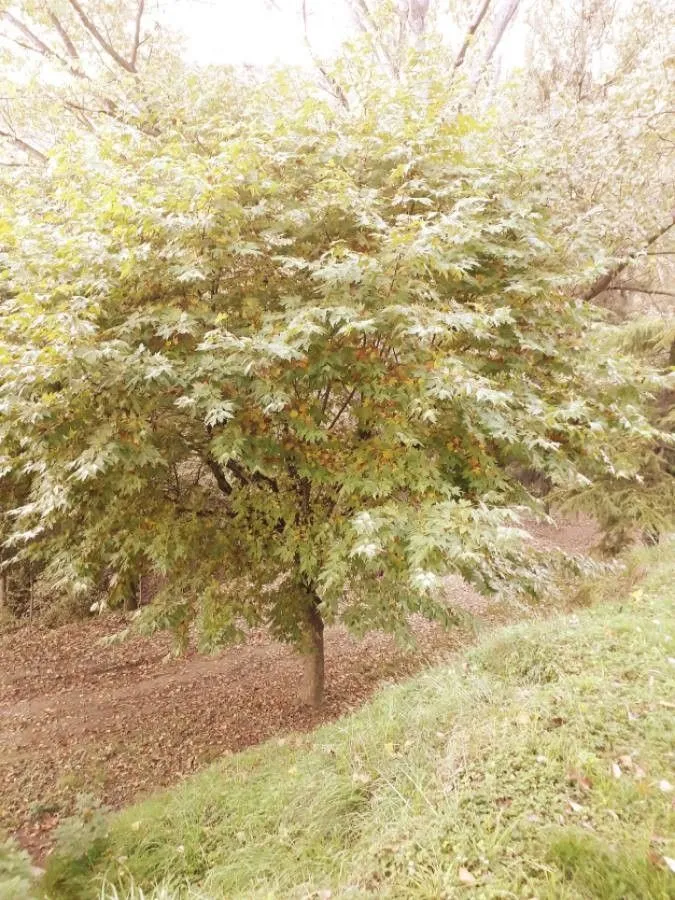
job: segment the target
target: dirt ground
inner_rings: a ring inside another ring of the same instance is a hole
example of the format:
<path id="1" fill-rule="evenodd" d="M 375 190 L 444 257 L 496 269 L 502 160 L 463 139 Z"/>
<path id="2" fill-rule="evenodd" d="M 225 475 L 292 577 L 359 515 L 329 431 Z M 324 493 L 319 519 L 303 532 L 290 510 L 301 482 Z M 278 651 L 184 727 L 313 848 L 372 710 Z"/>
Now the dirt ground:
<path id="1" fill-rule="evenodd" d="M 359 642 L 337 627 L 326 631 L 326 699 L 320 714 L 302 707 L 296 697 L 302 662 L 292 650 L 257 632 L 249 642 L 208 658 L 191 651 L 181 659 L 167 658 L 172 644 L 168 636 L 135 637 L 121 644 L 102 646 L 99 640 L 120 630 L 125 624 L 122 616 L 109 616 L 48 631 L 25 628 L 0 637 L 0 829 L 13 833 L 38 861 L 50 850 L 56 825 L 73 812 L 78 796 L 87 795 L 115 808 L 199 769 L 218 757 L 293 730 L 306 730 L 362 704 L 382 681 L 399 679 L 471 642 L 478 630 L 504 618 L 502 614 L 458 580 L 450 580 L 446 591 L 451 601 L 471 614 L 472 620 L 448 632 L 422 619 L 413 623 L 417 644 L 414 650 L 399 647 L 389 636 L 374 632 Z M 532 529 L 536 542 L 576 552 L 587 552 L 595 538 L 591 523 L 579 521 L 558 527 L 538 525 Z"/>

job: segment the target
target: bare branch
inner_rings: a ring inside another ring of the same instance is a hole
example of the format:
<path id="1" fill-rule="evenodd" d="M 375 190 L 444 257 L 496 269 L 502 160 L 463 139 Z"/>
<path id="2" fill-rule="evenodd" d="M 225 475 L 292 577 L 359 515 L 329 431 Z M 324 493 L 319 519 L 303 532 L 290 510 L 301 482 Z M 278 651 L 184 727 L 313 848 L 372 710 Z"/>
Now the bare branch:
<path id="1" fill-rule="evenodd" d="M 483 64 L 483 67 L 487 66 L 490 62 L 494 54 L 502 40 L 504 35 L 520 4 L 520 0 L 511 0 L 510 4 L 506 10 L 500 22 Z"/>
<path id="2" fill-rule="evenodd" d="M 64 57 L 47 44 L 24 23 L 9 12 L 5 12 L 3 17 L 30 41 L 30 45 L 25 44 L 13 38 L 15 43 L 24 48 L 40 54 L 45 57 L 56 61 L 65 67 L 74 75 L 81 78 L 86 78 L 87 76 L 78 65 L 71 60 Z"/>
<path id="3" fill-rule="evenodd" d="M 86 30 L 99 46 L 122 68 L 126 71 L 132 74 L 136 74 L 136 70 L 135 63 L 126 60 L 112 45 L 105 37 L 90 18 L 86 14 L 78 0 L 68 0 L 69 4 L 76 12 Z"/>
<path id="4" fill-rule="evenodd" d="M 131 65 L 135 71 L 137 63 L 138 52 L 141 42 L 140 37 L 142 17 L 143 17 L 145 6 L 145 0 L 138 0 L 138 5 L 135 23 L 134 38 L 130 62 Z"/>
<path id="5" fill-rule="evenodd" d="M 357 392 L 358 386 L 355 386 L 348 395 L 344 402 L 341 406 L 328 427 L 327 431 L 331 431 L 337 423 L 342 415 L 349 405 Z"/>
<path id="6" fill-rule="evenodd" d="M 38 149 L 12 133 L 4 131 L 0 131 L 0 137 L 5 139 L 40 163 L 44 164 L 48 161 L 48 157 Z"/>
<path id="7" fill-rule="evenodd" d="M 49 9 L 49 16 L 63 43 L 69 56 L 73 59 L 79 60 L 79 55 L 75 46 L 68 33 L 56 15 Z"/>
<path id="8" fill-rule="evenodd" d="M 349 0 L 349 4 L 355 19 L 362 32 L 370 38 L 375 52 L 383 66 L 390 69 L 394 76 L 398 75 L 396 63 L 381 37 L 378 27 L 365 0 Z"/>
<path id="9" fill-rule="evenodd" d="M 466 33 L 464 40 L 453 65 L 453 70 L 457 69 L 463 64 L 467 50 L 490 7 L 492 0 L 484 0 L 477 11 Z"/>
<path id="10" fill-rule="evenodd" d="M 209 453 L 204 460 L 214 477 L 219 488 L 223 494 L 228 495 L 232 494 L 232 487 L 229 483 L 218 461 Z"/>
<path id="11" fill-rule="evenodd" d="M 649 247 L 670 230 L 675 224 L 675 210 L 671 221 L 659 229 L 647 238 L 642 247 L 629 254 L 605 274 L 597 279 L 594 283 L 583 295 L 584 300 L 589 301 L 593 299 L 604 291 L 609 289 L 614 279 L 630 265 L 645 249 Z"/>
<path id="12" fill-rule="evenodd" d="M 33 45 L 35 50 L 45 56 L 58 58 L 58 54 L 41 39 L 26 25 L 9 11 L 3 13 L 5 19 L 8 21 L 30 41 Z"/>
<path id="13" fill-rule="evenodd" d="M 301 9 L 302 13 L 304 36 L 304 42 L 308 52 L 314 64 L 329 86 L 331 94 L 336 97 L 343 106 L 348 110 L 349 106 L 348 99 L 342 87 L 330 73 L 315 54 L 309 38 L 306 0 L 302 0 Z"/>
<path id="14" fill-rule="evenodd" d="M 630 292 L 659 296 L 675 297 L 675 292 L 653 289 L 646 289 L 636 285 L 626 284 L 620 284 L 615 286 L 611 286 L 605 289 L 606 291 L 619 292 Z"/>

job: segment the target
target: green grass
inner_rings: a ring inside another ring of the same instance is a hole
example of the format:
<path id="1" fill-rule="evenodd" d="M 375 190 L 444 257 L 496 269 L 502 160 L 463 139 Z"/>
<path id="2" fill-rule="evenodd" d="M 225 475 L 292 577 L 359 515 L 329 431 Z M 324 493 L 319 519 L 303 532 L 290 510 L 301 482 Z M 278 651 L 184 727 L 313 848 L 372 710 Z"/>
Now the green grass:
<path id="1" fill-rule="evenodd" d="M 51 857 L 43 884 L 49 898 L 147 897 L 234 898 L 598 898 L 616 900 L 675 897 L 675 879 L 663 859 L 675 857 L 673 783 L 675 644 L 672 638 L 675 567 L 674 542 L 642 557 L 647 573 L 637 588 L 620 579 L 604 585 L 615 597 L 575 615 L 501 630 L 447 667 L 436 668 L 401 685 L 385 689 L 361 711 L 313 733 L 272 742 L 224 760 L 178 786 L 95 825 L 81 823 L 62 850 Z"/>

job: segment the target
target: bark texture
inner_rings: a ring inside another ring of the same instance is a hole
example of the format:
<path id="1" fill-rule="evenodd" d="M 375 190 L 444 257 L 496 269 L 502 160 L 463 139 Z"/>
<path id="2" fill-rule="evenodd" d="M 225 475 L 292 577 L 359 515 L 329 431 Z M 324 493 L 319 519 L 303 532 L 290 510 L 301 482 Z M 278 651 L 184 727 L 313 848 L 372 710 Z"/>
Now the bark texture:
<path id="1" fill-rule="evenodd" d="M 304 654 L 304 667 L 302 689 L 302 699 L 305 704 L 315 708 L 319 707 L 323 701 L 324 683 L 324 623 L 318 607 L 319 597 L 312 593 L 308 604 Z"/>

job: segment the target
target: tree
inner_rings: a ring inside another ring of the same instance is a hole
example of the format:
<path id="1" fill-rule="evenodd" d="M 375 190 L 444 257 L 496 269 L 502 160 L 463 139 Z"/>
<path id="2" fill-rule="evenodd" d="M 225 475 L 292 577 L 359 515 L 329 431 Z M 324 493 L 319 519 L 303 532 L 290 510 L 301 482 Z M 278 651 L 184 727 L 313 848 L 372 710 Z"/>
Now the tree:
<path id="1" fill-rule="evenodd" d="M 157 26 L 155 2 L 144 0 L 20 0 L 15 3 L 0 3 L 0 45 L 3 67 L 3 96 L 0 102 L 0 142 L 7 150 L 4 165 L 46 164 L 49 149 L 63 136 L 74 130 L 94 131 L 101 121 L 113 119 L 151 130 L 157 127 L 171 74 L 179 84 L 181 68 L 173 37 Z"/>
<path id="2" fill-rule="evenodd" d="M 225 72 L 191 80 L 195 104 L 183 107 L 178 126 L 150 133 L 113 121 L 93 135 L 61 141 L 45 170 L 25 170 L 5 197 L 0 398 L 3 483 L 29 478 L 28 496 L 8 521 L 16 554 L 48 558 L 52 576 L 87 587 L 111 568 L 123 583 L 149 567 L 167 576 L 167 585 L 141 617 L 149 627 L 169 626 L 185 638 L 190 621 L 198 620 L 206 645 L 236 638 L 244 624 L 266 623 L 275 634 L 302 647 L 308 660 L 305 697 L 321 701 L 324 621 L 341 620 L 354 629 L 403 629 L 413 610 L 447 621 L 451 614 L 435 589 L 444 572 L 457 572 L 483 591 L 537 591 L 544 583 L 547 561 L 523 546 L 514 505 L 537 503 L 511 473 L 513 464 L 525 465 L 568 488 L 609 478 L 638 488 L 636 459 L 657 434 L 641 413 L 635 366 L 592 352 L 593 311 L 570 297 L 589 256 L 595 232 L 560 226 L 548 208 L 548 183 L 526 151 L 515 158 L 496 132 L 459 111 L 442 63 L 427 63 L 404 85 L 373 74 L 366 101 L 347 109 L 318 94 L 314 84 L 298 73 L 244 82 Z"/>

